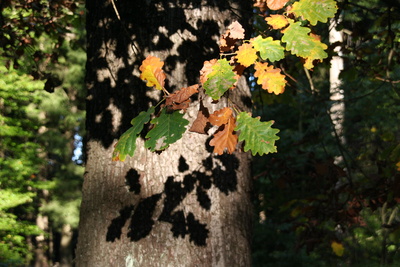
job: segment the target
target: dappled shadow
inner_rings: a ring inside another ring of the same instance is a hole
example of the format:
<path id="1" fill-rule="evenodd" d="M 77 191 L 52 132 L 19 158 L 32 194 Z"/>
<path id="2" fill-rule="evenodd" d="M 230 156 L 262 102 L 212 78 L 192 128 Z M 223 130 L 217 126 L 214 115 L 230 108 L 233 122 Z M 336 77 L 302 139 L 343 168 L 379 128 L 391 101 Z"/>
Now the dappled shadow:
<path id="1" fill-rule="evenodd" d="M 205 246 L 209 231 L 207 225 L 198 220 L 192 212 L 186 213 L 179 206 L 188 194 L 195 192 L 199 206 L 203 209 L 209 211 L 212 204 L 208 192 L 214 186 L 220 191 L 227 195 L 237 189 L 237 179 L 236 172 L 239 166 L 238 159 L 233 155 L 224 155 L 216 158 L 220 159 L 220 164 L 215 164 L 211 156 L 204 160 L 206 168 L 205 172 L 195 171 L 184 176 L 183 181 L 175 181 L 173 176 L 168 177 L 165 183 L 163 192 L 151 196 L 140 200 L 137 204 L 123 207 L 119 212 L 119 216 L 113 219 L 108 228 L 106 239 L 109 242 L 113 242 L 117 239 L 121 239 L 122 229 L 130 219 L 129 230 L 127 234 L 131 241 L 137 241 L 149 235 L 155 223 L 153 217 L 157 204 L 162 204 L 162 210 L 157 220 L 163 222 L 171 224 L 171 231 L 173 236 L 183 238 L 189 234 L 189 240 L 198 246 Z M 138 195 L 140 192 L 140 186 L 136 182 L 132 183 L 132 179 L 137 173 L 134 169 L 130 169 L 126 176 L 126 183 L 129 187 L 129 191 Z M 182 168 L 182 166 L 188 166 L 184 157 L 181 156 L 178 168 Z M 211 174 L 207 176 L 206 172 L 210 172 Z"/>
<path id="2" fill-rule="evenodd" d="M 204 61 L 218 57 L 219 50 L 216 40 L 220 34 L 221 29 L 217 22 L 211 19 L 199 19 L 194 26 L 188 23 L 184 10 L 178 4 L 189 6 L 193 9 L 200 8 L 202 1 L 158 1 L 138 0 L 134 1 L 115 1 L 116 7 L 122 20 L 118 20 L 116 11 L 109 2 L 87 1 L 87 13 L 88 55 L 86 80 L 89 86 L 87 101 L 87 139 L 100 141 L 105 148 L 110 147 L 114 140 L 130 127 L 130 120 L 140 112 L 147 109 L 149 103 L 156 104 L 157 100 L 151 98 L 146 95 L 147 88 L 144 82 L 137 77 L 138 69 L 148 52 L 154 52 L 165 53 L 163 69 L 168 73 L 174 71 L 179 63 L 185 63 L 184 77 L 185 81 L 178 81 L 187 85 L 198 83 L 199 72 Z M 176 49 L 179 54 L 172 54 L 167 52 L 176 45 L 169 37 L 174 34 L 195 36 L 195 38 L 182 38 L 182 42 Z M 230 3 L 225 1 L 206 1 L 208 6 L 217 9 L 221 12 L 231 9 Z M 176 89 L 176 85 L 167 80 L 166 86 L 170 92 Z M 239 7 L 247 1 L 232 1 L 238 3 Z M 241 18 L 231 15 L 230 21 Z M 231 22 L 225 21 L 226 26 Z M 235 14 L 234 9 L 231 14 Z M 106 7 L 102 7 L 103 3 Z"/>
<path id="3" fill-rule="evenodd" d="M 226 1 L 209 1 L 193 0 L 189 1 L 147 0 L 138 0 L 134 1 L 114 1 L 118 14 L 109 1 L 87 1 L 87 22 L 88 50 L 86 81 L 88 85 L 86 129 L 87 127 L 87 141 L 100 143 L 106 150 L 131 126 L 130 121 L 142 111 L 147 110 L 149 103 L 156 106 L 158 98 L 147 94 L 149 90 L 138 76 L 139 66 L 148 54 L 155 53 L 165 56 L 160 59 L 165 62 L 163 69 L 168 75 L 178 69 L 179 65 L 185 64 L 183 79 L 176 82 L 167 79 L 165 87 L 172 92 L 179 86 L 198 83 L 199 73 L 205 60 L 219 57 L 219 48 L 216 42 L 220 35 L 221 27 L 226 27 L 234 20 L 242 20 L 236 14 L 238 9 L 251 14 L 250 6 L 248 0 Z M 149 235 L 155 225 L 154 212 L 159 207 L 163 207 L 156 221 L 171 224 L 171 232 L 173 236 L 183 238 L 187 235 L 192 242 L 200 247 L 205 245 L 209 232 L 207 225 L 202 222 L 191 212 L 184 212 L 180 205 L 189 194 L 195 194 L 199 206 L 208 212 L 212 205 L 209 190 L 214 187 L 226 195 L 237 190 L 238 179 L 236 173 L 240 161 L 233 155 L 212 156 L 210 152 L 210 156 L 203 161 L 203 165 L 207 172 L 195 171 L 184 176 L 182 181 L 176 181 L 176 177 L 167 177 L 162 192 L 139 200 L 133 205 L 128 205 L 119 210 L 119 216 L 111 219 L 106 236 L 107 242 L 113 242 L 121 238 L 123 228 L 128 225 L 129 230 L 127 234 L 131 241 L 137 241 Z M 189 23 L 185 10 L 178 6 L 190 7 L 190 11 L 200 7 L 204 1 L 209 8 L 215 8 L 218 12 L 229 11 L 231 15 L 226 21 L 220 17 L 199 19 L 196 23 Z M 130 169 L 125 176 L 128 189 L 133 198 L 138 199 L 143 186 L 140 183 L 138 170 Z M 184 157 L 180 157 L 177 168 L 180 173 L 186 172 L 190 169 Z M 175 35 L 183 39 L 176 43 L 169 37 Z M 232 2 L 237 4 L 236 9 L 231 8 Z M 169 53 L 173 48 L 177 53 Z M 186 39 L 182 36 L 194 36 Z M 242 25 L 249 25 L 245 21 Z"/>

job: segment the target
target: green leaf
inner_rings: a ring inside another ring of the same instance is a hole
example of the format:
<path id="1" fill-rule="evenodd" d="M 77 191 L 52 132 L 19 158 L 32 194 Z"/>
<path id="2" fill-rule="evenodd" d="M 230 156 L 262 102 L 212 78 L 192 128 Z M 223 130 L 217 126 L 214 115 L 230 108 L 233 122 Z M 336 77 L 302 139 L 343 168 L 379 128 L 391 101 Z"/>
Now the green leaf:
<path id="1" fill-rule="evenodd" d="M 113 160 L 116 161 L 118 160 L 123 161 L 126 159 L 126 155 L 130 155 L 132 157 L 136 148 L 136 140 L 143 128 L 144 124 L 148 123 L 150 119 L 150 115 L 155 111 L 155 107 L 151 107 L 145 112 L 143 111 L 139 113 L 139 115 L 133 119 L 132 119 L 131 123 L 133 126 L 123 133 L 116 145 L 113 152 Z"/>
<path id="2" fill-rule="evenodd" d="M 265 122 L 261 122 L 259 118 L 253 118 L 250 114 L 245 112 L 241 112 L 237 117 L 237 125 L 234 131 L 240 131 L 239 137 L 239 141 L 245 141 L 245 145 L 244 150 L 246 152 L 249 150 L 251 150 L 253 156 L 258 153 L 260 155 L 277 152 L 275 141 L 280 139 L 276 134 L 280 131 L 277 129 L 271 128 L 271 125 L 275 122 L 271 121 Z"/>
<path id="3" fill-rule="evenodd" d="M 251 42 L 256 50 L 260 52 L 260 55 L 263 60 L 269 59 L 272 62 L 280 60 L 284 58 L 284 48 L 281 46 L 280 41 L 275 40 L 271 37 L 264 38 L 260 35 L 251 41 Z"/>
<path id="4" fill-rule="evenodd" d="M 338 9 L 335 0 L 300 0 L 299 2 L 295 2 L 290 12 L 295 13 L 296 17 L 300 16 L 304 19 L 309 21 L 311 25 L 316 25 L 318 21 L 323 22 L 327 22 L 328 18 L 333 18 Z"/>
<path id="5" fill-rule="evenodd" d="M 213 100 L 217 100 L 230 88 L 231 88 L 236 81 L 235 77 L 235 73 L 233 72 L 233 68 L 226 59 L 219 59 L 216 64 L 212 66 L 213 71 L 207 75 L 208 80 L 204 84 L 203 86 L 206 92 Z"/>
<path id="6" fill-rule="evenodd" d="M 183 134 L 186 130 L 185 126 L 189 124 L 189 121 L 183 118 L 183 114 L 178 111 L 171 113 L 167 113 L 165 108 L 163 109 L 159 117 L 152 119 L 150 123 L 154 124 L 154 128 L 151 129 L 146 136 L 146 138 L 150 138 L 145 142 L 145 147 L 153 151 L 159 151 L 164 149 L 181 138 Z"/>
<path id="7" fill-rule="evenodd" d="M 323 50 L 327 49 L 327 45 L 321 42 L 320 41 L 317 36 L 313 36 L 309 35 L 310 29 L 306 27 L 302 27 L 300 22 L 293 22 L 293 20 L 290 20 L 290 24 L 283 32 L 282 42 L 286 42 L 286 50 L 291 51 L 292 54 L 302 57 L 306 59 L 305 66 L 309 69 L 313 68 L 312 61 L 315 60 L 319 60 L 321 61 L 329 55 Z"/>

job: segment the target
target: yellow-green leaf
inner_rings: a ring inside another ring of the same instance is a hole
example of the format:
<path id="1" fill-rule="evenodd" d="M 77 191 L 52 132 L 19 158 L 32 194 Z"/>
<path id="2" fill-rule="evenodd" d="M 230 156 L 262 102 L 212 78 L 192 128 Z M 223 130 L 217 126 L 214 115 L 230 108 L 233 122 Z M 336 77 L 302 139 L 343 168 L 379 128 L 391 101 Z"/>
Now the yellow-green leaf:
<path id="1" fill-rule="evenodd" d="M 293 22 L 293 20 L 289 20 L 290 24 L 287 28 L 282 31 L 283 35 L 282 42 L 286 43 L 286 50 L 291 51 L 291 53 L 300 57 L 302 57 L 307 60 L 304 65 L 306 68 L 311 69 L 313 65 L 312 61 L 317 60 L 321 61 L 328 56 L 324 49 L 327 49 L 327 45 L 321 42 L 318 36 L 316 35 L 309 34 L 311 30 L 309 28 L 301 26 L 301 22 Z"/>
<path id="2" fill-rule="evenodd" d="M 344 252 L 344 248 L 343 244 L 339 243 L 335 241 L 332 241 L 331 246 L 332 249 L 335 254 L 340 257 L 343 256 Z"/>
<path id="3" fill-rule="evenodd" d="M 280 41 L 276 40 L 275 39 L 274 41 L 272 37 L 263 38 L 260 35 L 255 38 L 251 40 L 251 42 L 256 50 L 260 52 L 260 55 L 263 60 L 267 60 L 267 59 L 272 62 L 280 60 L 284 58 L 284 47 L 282 47 Z"/>
<path id="4" fill-rule="evenodd" d="M 327 22 L 328 18 L 333 18 L 338 9 L 335 0 L 300 0 L 299 2 L 295 2 L 290 12 L 295 14 L 297 18 L 300 16 L 304 19 L 309 21 L 311 25 L 316 25 L 318 21 L 323 22 Z"/>

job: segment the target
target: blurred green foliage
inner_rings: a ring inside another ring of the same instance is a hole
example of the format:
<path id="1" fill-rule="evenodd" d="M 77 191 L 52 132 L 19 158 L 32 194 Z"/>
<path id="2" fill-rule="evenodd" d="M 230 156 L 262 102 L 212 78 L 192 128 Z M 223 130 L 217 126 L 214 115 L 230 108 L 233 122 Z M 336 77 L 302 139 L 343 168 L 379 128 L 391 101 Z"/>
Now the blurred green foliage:
<path id="1" fill-rule="evenodd" d="M 83 174 L 83 156 L 72 158 L 84 132 L 84 118 L 85 114 L 84 87 L 85 41 L 84 6 L 82 1 L 45 1 L 39 0 L 27 1 L 13 0 L 0 3 L 0 77 L 0 260 L 0 266 L 35 264 L 34 251 L 42 250 L 43 255 L 49 255 L 48 251 L 58 247 L 53 235 L 60 233 L 63 226 L 69 224 L 76 233 L 79 218 L 78 214 L 81 196 L 80 188 Z M 44 217 L 48 223 L 39 228 L 40 222 Z M 51 254 L 48 263 L 59 260 Z"/>
<path id="2" fill-rule="evenodd" d="M 331 108 L 335 101 L 330 100 L 329 81 L 329 59 L 320 64 L 310 72 L 310 80 L 301 67 L 301 62 L 290 60 L 279 63 L 292 77 L 284 94 L 277 96 L 269 94 L 253 83 L 254 112 L 265 120 L 275 119 L 275 127 L 281 130 L 277 154 L 254 158 L 256 217 L 253 244 L 253 266 L 396 266 L 400 264 L 400 215 L 398 211 L 400 199 L 400 57 L 398 53 L 400 44 L 400 4 L 389 1 L 365 0 L 361 1 L 337 1 L 342 15 L 337 28 L 345 35 L 343 43 L 330 44 L 331 56 L 335 55 L 331 50 L 336 46 L 341 47 L 341 56 L 344 60 L 344 69 L 340 75 L 344 107 L 343 134 L 336 133 L 331 117 Z M 332 247 L 333 241 L 343 245 L 344 251 L 342 256 L 336 254 Z M 265 31 L 262 20 L 258 20 L 258 30 Z M 326 33 L 322 38 L 327 43 L 327 28 L 318 28 Z"/>

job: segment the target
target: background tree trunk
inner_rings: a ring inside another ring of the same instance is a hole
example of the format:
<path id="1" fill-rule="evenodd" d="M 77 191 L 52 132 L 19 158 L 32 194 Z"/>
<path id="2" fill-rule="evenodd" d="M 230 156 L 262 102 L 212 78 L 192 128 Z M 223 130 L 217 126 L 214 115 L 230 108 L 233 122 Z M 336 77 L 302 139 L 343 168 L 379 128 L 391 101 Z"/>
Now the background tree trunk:
<path id="1" fill-rule="evenodd" d="M 165 61 L 164 69 L 168 74 L 166 87 L 171 91 L 197 83 L 200 70 L 204 61 L 218 57 L 218 39 L 232 21 L 239 20 L 245 25 L 250 23 L 242 19 L 251 14 L 250 1 L 225 1 L 221 3 L 206 1 L 117 1 L 114 9 L 113 1 L 103 1 L 87 0 L 87 15 L 88 48 L 87 75 L 88 92 L 87 111 L 87 156 L 76 260 L 77 266 L 250 266 L 250 235 L 252 211 L 250 198 L 251 182 L 248 154 L 239 152 L 232 155 L 215 156 L 207 143 L 207 136 L 189 132 L 179 141 L 160 153 L 152 153 L 144 149 L 143 140 L 138 141 L 136 155 L 123 162 L 111 162 L 114 141 L 130 126 L 130 120 L 141 111 L 147 110 L 149 103 L 156 104 L 160 96 L 140 80 L 138 70 L 142 60 L 150 53 Z M 230 97 L 244 110 L 248 109 L 249 91 L 244 77 L 238 87 Z M 196 117 L 199 104 L 196 100 L 185 116 L 192 122 Z"/>

